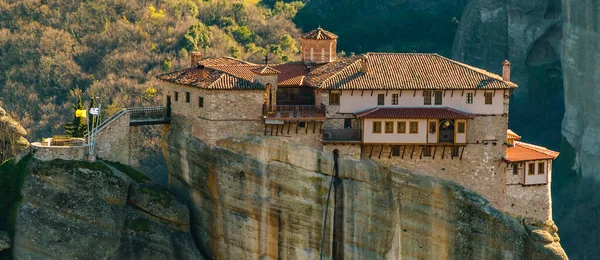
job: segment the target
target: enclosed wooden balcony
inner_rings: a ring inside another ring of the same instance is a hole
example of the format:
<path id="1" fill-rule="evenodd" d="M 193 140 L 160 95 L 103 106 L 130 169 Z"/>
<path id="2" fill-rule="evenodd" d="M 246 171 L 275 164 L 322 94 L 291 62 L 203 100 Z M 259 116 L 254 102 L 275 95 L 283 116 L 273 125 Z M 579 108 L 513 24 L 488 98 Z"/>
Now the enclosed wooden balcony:
<path id="1" fill-rule="evenodd" d="M 324 129 L 323 134 L 322 141 L 325 143 L 362 143 L 362 131 L 359 129 Z"/>
<path id="2" fill-rule="evenodd" d="M 263 107 L 263 114 L 266 120 L 270 120 L 293 121 L 316 121 L 325 120 L 326 106 L 322 104 L 317 106 L 313 105 L 268 105 L 264 104 Z"/>

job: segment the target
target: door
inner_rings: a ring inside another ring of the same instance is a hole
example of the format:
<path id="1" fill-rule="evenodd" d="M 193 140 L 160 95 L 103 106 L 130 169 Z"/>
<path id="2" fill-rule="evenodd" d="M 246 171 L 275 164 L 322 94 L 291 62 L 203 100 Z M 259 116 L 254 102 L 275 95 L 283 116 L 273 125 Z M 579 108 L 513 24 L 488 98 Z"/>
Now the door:
<path id="1" fill-rule="evenodd" d="M 454 143 L 454 129 L 455 125 L 454 124 L 454 120 L 441 120 L 440 122 L 439 137 L 439 142 L 442 143 Z"/>
<path id="2" fill-rule="evenodd" d="M 167 116 L 170 117 L 171 113 L 171 96 L 169 95 L 167 95 L 167 101 L 166 99 L 167 103 L 166 104 Z"/>

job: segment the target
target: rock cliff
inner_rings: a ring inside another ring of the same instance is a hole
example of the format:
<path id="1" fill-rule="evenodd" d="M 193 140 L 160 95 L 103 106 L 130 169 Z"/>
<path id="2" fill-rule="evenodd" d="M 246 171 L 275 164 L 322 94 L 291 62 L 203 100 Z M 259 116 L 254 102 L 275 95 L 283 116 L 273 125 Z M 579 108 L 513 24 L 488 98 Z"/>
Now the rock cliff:
<path id="1" fill-rule="evenodd" d="M 27 135 L 27 131 L 16 121 L 9 116 L 4 109 L 0 108 L 0 163 L 20 153 L 24 150 L 29 146 L 29 142 L 23 137 Z"/>
<path id="2" fill-rule="evenodd" d="M 567 259 L 559 243 L 556 226 L 552 223 L 531 223 L 508 216 L 491 207 L 485 199 L 453 183 L 411 173 L 398 168 L 384 168 L 371 161 L 357 161 L 341 159 L 336 164 L 332 156 L 308 146 L 279 139 L 259 136 L 249 136 L 239 139 L 224 139 L 217 142 L 217 146 L 210 147 L 173 123 L 171 130 L 167 125 L 163 134 L 163 150 L 168 164 L 170 189 L 186 201 L 191 211 L 191 231 L 202 254 L 209 259 L 317 259 L 322 252 L 324 259 L 397 259 L 401 258 L 420 259 Z"/>
<path id="3" fill-rule="evenodd" d="M 60 161 L 42 162 L 27 158 L 31 161 L 27 167 L 27 176 L 21 190 L 23 199 L 16 217 L 13 256 L 17 259 L 203 259 L 196 247 L 189 231 L 189 212 L 186 206 L 178 202 L 165 190 L 151 183 L 143 182 L 137 183 L 121 171 L 101 163 L 91 163 L 71 161 Z"/>

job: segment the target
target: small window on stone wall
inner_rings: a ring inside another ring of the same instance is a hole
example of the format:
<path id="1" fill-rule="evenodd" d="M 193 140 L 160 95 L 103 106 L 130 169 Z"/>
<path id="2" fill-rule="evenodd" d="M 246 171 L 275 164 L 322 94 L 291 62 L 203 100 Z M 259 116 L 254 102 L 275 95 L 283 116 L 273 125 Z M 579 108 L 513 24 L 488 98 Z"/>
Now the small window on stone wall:
<path id="1" fill-rule="evenodd" d="M 516 163 L 514 164 L 513 165 L 513 173 L 514 175 L 518 175 L 519 173 L 518 171 L 519 167 L 517 163 Z"/>
<path id="2" fill-rule="evenodd" d="M 544 174 L 545 172 L 545 164 L 544 162 L 540 162 L 539 164 L 538 162 L 538 174 Z"/>
<path id="3" fill-rule="evenodd" d="M 190 103 L 191 101 L 191 96 L 190 92 L 186 92 L 186 96 L 185 97 L 186 103 Z"/>
<path id="4" fill-rule="evenodd" d="M 340 103 L 340 93 L 330 93 L 329 98 L 329 105 L 339 105 Z"/>
<path id="5" fill-rule="evenodd" d="M 392 146 L 392 156 L 400 156 L 400 146 Z"/>
<path id="6" fill-rule="evenodd" d="M 175 96 L 175 101 L 179 101 L 179 93 L 176 91 L 174 92 Z"/>
<path id="7" fill-rule="evenodd" d="M 199 96 L 198 99 L 198 105 L 201 109 L 204 105 L 204 100 L 202 96 Z"/>
<path id="8" fill-rule="evenodd" d="M 306 122 L 299 122 L 298 125 L 300 128 L 305 128 L 306 126 Z"/>

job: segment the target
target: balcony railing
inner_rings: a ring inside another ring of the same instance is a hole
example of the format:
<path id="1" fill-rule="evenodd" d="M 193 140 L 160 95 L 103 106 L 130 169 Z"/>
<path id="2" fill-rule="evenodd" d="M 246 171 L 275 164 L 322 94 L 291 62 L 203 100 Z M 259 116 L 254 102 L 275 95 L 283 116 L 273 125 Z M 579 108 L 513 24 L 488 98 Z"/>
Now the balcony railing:
<path id="1" fill-rule="evenodd" d="M 308 119 L 321 118 L 325 119 L 326 106 L 321 104 L 317 106 L 311 105 L 268 105 L 264 104 L 263 107 L 263 115 L 268 119 L 293 120 Z"/>
<path id="2" fill-rule="evenodd" d="M 359 129 L 324 129 L 323 132 L 323 141 L 330 142 L 360 142 L 362 139 L 362 131 Z"/>

